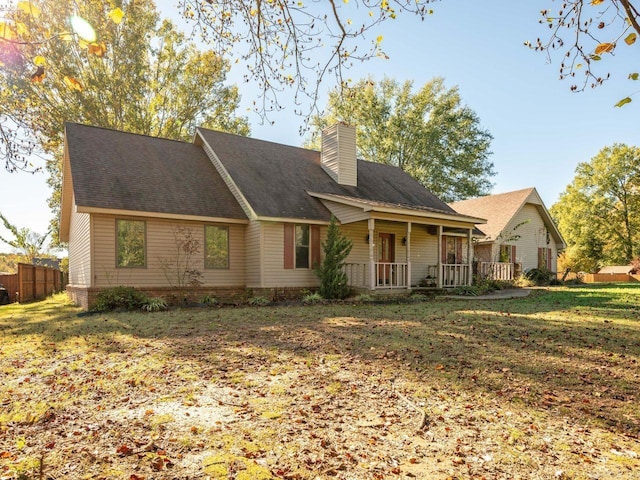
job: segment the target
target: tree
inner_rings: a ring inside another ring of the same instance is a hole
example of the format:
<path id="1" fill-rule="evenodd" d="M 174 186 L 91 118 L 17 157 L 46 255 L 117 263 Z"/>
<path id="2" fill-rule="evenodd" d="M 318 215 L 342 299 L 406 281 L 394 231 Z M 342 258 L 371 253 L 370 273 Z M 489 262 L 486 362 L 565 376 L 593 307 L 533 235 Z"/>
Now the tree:
<path id="1" fill-rule="evenodd" d="M 324 259 L 321 265 L 317 266 L 315 271 L 320 281 L 320 288 L 319 292 L 322 297 L 328 299 L 344 299 L 349 293 L 348 278 L 343 269 L 344 263 L 350 252 L 353 246 L 352 241 L 345 237 L 340 231 L 336 219 L 332 216 L 331 220 L 327 233 L 327 237 L 323 245 Z"/>
<path id="2" fill-rule="evenodd" d="M 238 88 L 224 85 L 229 64 L 211 51 L 201 52 L 167 21 L 160 22 L 152 0 L 123 0 L 117 9 L 107 0 L 92 0 L 78 3 L 31 0 L 29 13 L 19 8 L 9 15 L 16 26 L 30 21 L 27 38 L 49 38 L 42 43 L 33 42 L 18 49 L 15 43 L 0 42 L 7 49 L 15 53 L 10 62 L 4 57 L 4 67 L 0 72 L 0 84 L 3 94 L 0 111 L 0 150 L 8 170 L 29 168 L 27 154 L 38 151 L 48 156 L 49 183 L 53 189 L 50 205 L 57 219 L 60 206 L 63 121 L 72 121 L 137 133 L 174 139 L 190 140 L 197 125 L 243 134 L 249 134 L 248 120 L 235 114 L 239 100 Z M 95 38 L 86 38 L 88 34 L 77 28 L 80 33 L 68 32 L 67 18 L 73 16 L 86 20 Z M 30 144 L 20 143 L 21 137 L 34 139 Z M 58 32 L 58 37 L 47 37 L 47 32 Z M 23 75 L 26 68 L 33 72 L 31 76 Z"/>
<path id="3" fill-rule="evenodd" d="M 311 121 L 312 133 L 307 145 L 317 146 L 321 129 L 339 120 L 357 126 L 359 156 L 364 159 L 396 166 L 407 172 L 445 201 L 452 201 L 487 194 L 491 186 L 489 179 L 494 174 L 493 165 L 489 160 L 491 135 L 481 128 L 477 115 L 467 106 L 463 106 L 457 88 L 446 89 L 441 78 L 432 79 L 414 93 L 412 81 L 401 83 L 387 78 L 377 83 L 370 79 L 358 81 L 342 99 L 338 89 L 330 93 L 326 115 L 314 116 Z"/>
<path id="4" fill-rule="evenodd" d="M 548 38 L 524 43 L 537 51 L 545 52 L 550 60 L 552 51 L 561 50 L 563 59 L 560 64 L 560 79 L 570 78 L 572 81 L 580 77 L 579 72 L 583 72 L 583 79 L 572 84 L 571 91 L 583 91 L 587 86 L 596 87 L 610 77 L 610 73 L 598 74 L 595 69 L 597 64 L 607 55 L 614 55 L 618 49 L 633 45 L 640 34 L 640 11 L 635 0 L 561 0 L 558 10 L 542 9 L 540 22 L 549 26 L 551 33 Z M 631 71 L 628 78 L 632 80 L 639 80 L 640 74 L 636 71 Z M 632 101 L 630 97 L 625 97 L 615 106 L 621 106 Z"/>
<path id="5" fill-rule="evenodd" d="M 33 264 L 35 259 L 41 256 L 44 252 L 43 246 L 50 232 L 43 235 L 37 233 L 25 227 L 19 228 L 9 222 L 4 215 L 0 212 L 0 219 L 7 230 L 13 235 L 14 239 L 6 239 L 0 236 L 0 240 L 13 248 L 22 255 L 27 263 Z"/>
<path id="6" fill-rule="evenodd" d="M 572 269 L 589 271 L 604 263 L 619 264 L 627 264 L 640 253 L 640 148 L 627 146 L 622 144 L 616 144 L 603 148 L 589 163 L 580 163 L 576 169 L 576 176 L 550 211 L 558 223 L 559 228 L 569 245 L 566 262 Z"/>
<path id="7" fill-rule="evenodd" d="M 266 118 L 270 111 L 283 108 L 278 99 L 285 90 L 287 98 L 293 93 L 299 113 L 310 114 L 316 111 L 320 87 L 328 78 L 333 78 L 339 89 L 347 85 L 343 74 L 355 63 L 376 57 L 389 58 L 383 49 L 383 38 L 375 30 L 380 24 L 408 16 L 423 20 L 434 11 L 429 7 L 438 0 L 332 0 L 307 2 L 294 0 L 179 0 L 178 7 L 184 18 L 193 23 L 195 29 L 220 57 L 233 59 L 246 67 L 245 79 L 256 83 L 263 93 L 255 105 L 256 112 Z M 541 23 L 549 26 L 551 33 L 526 44 L 551 56 L 553 49 L 562 51 L 561 78 L 572 78 L 581 70 L 585 72 L 584 85 L 572 84 L 572 90 L 581 90 L 590 83 L 593 87 L 601 84 L 609 75 L 597 75 L 592 68 L 605 55 L 611 54 L 623 43 L 633 45 L 640 31 L 637 0 L 561 0 L 557 10 L 543 9 Z M 11 14 L 0 30 L 0 56 L 10 57 L 19 56 L 25 47 L 58 40 L 68 35 L 67 30 L 39 30 L 35 28 L 42 17 L 38 8 L 39 2 L 17 1 L 18 10 L 25 15 L 15 20 Z M 0 136 L 11 138 L 17 126 L 0 123 Z M 10 143 L 14 155 L 30 148 L 29 142 L 22 143 Z M 119 18 L 119 7 L 109 11 L 114 18 Z M 630 72 L 629 79 L 638 80 L 638 72 Z M 628 96 L 619 105 L 632 101 Z M 35 76 L 39 71 L 31 69 Z"/>

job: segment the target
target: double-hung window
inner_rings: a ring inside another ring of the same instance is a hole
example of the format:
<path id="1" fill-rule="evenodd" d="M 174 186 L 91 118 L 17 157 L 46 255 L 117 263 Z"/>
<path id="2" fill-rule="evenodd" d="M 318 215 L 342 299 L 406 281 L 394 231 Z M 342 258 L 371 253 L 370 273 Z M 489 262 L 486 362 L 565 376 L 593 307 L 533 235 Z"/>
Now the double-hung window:
<path id="1" fill-rule="evenodd" d="M 308 269 L 310 265 L 310 233 L 309 225 L 295 225 L 295 268 L 303 268 Z"/>
<path id="2" fill-rule="evenodd" d="M 229 269 L 229 227 L 208 225 L 205 228 L 205 268 L 210 269 Z"/>
<path id="3" fill-rule="evenodd" d="M 146 265 L 146 221 L 122 219 L 116 219 L 116 266 L 124 268 L 144 268 Z"/>

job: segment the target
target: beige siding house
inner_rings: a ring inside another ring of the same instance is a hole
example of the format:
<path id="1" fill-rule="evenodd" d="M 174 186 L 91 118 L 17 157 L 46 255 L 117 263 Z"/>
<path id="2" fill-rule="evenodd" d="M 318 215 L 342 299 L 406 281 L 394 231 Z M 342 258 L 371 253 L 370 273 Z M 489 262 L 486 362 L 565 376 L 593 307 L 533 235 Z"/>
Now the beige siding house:
<path id="1" fill-rule="evenodd" d="M 483 236 L 478 237 L 474 251 L 479 273 L 499 279 L 511 279 L 520 272 L 525 272 L 534 268 L 544 268 L 557 273 L 557 256 L 567 246 L 535 188 L 529 188 L 521 190 L 471 199 L 450 204 L 458 212 L 469 215 L 476 215 L 487 219 L 487 224 L 482 226 Z"/>
<path id="2" fill-rule="evenodd" d="M 408 290 L 416 286 L 450 287 L 472 283 L 473 235 L 475 225 L 485 221 L 479 216 L 456 212 L 398 168 L 356 159 L 356 128 L 339 123 L 323 131 L 322 153 L 200 128 L 196 132 L 192 144 L 76 124 L 66 124 L 65 149 L 60 237 L 69 243 L 70 273 L 69 295 L 78 303 L 88 308 L 98 291 L 111 286 L 126 285 L 157 295 L 169 296 L 184 293 L 223 295 L 249 290 L 273 295 L 284 290 L 292 292 L 319 286 L 312 267 L 321 261 L 321 248 L 331 216 L 335 216 L 354 246 L 345 266 L 352 287 L 365 290 Z"/>

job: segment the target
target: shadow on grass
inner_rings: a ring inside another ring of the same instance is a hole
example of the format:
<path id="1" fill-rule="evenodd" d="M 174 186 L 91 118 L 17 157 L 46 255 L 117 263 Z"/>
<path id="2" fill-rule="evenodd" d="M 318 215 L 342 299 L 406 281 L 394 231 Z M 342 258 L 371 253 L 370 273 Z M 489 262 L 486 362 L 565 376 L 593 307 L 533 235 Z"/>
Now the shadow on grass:
<path id="1" fill-rule="evenodd" d="M 160 340 L 165 346 L 168 357 L 198 365 L 203 379 L 219 368 L 241 365 L 245 371 L 293 359 L 316 359 L 331 355 L 343 356 L 348 370 L 348 358 L 358 357 L 374 365 L 383 376 L 404 378 L 423 389 L 421 393 L 428 402 L 430 385 L 446 385 L 454 389 L 485 396 L 566 417 L 570 422 L 596 426 L 635 437 L 640 433 L 640 417 L 636 407 L 640 388 L 638 365 L 640 358 L 640 322 L 635 298 L 640 292 L 640 285 L 586 286 L 538 291 L 523 299 L 487 301 L 451 301 L 446 299 L 423 303 L 396 305 L 336 305 L 309 307 L 277 307 L 174 310 L 157 314 L 117 313 L 78 317 L 76 308 L 52 304 L 30 305 L 7 316 L 0 310 L 0 334 L 8 340 L 13 336 L 34 335 L 53 345 L 80 337 L 90 339 L 93 348 L 107 353 L 128 351 L 127 338 Z"/>

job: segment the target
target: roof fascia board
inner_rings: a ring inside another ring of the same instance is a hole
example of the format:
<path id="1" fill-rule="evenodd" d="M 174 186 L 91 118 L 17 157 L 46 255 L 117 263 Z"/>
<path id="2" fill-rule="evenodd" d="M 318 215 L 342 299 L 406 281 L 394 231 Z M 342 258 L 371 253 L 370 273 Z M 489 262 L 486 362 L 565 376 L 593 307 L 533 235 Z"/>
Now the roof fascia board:
<path id="1" fill-rule="evenodd" d="M 447 220 L 455 222 L 478 224 L 483 224 L 487 222 L 485 219 L 463 215 L 450 215 L 445 213 L 408 209 L 397 207 L 392 207 L 368 205 L 363 202 L 359 202 L 355 199 L 345 199 L 333 195 L 321 194 L 313 192 L 307 192 L 308 194 L 317 198 L 333 201 L 337 203 L 341 203 L 362 208 L 366 212 L 385 213 L 442 220 Z"/>
<path id="2" fill-rule="evenodd" d="M 191 221 L 213 223 L 236 224 L 248 224 L 250 220 L 244 219 L 239 219 L 219 217 L 211 217 L 194 215 L 176 214 L 157 212 L 140 211 L 95 207 L 77 206 L 75 210 L 79 213 L 86 213 L 112 215 L 116 215 L 142 217 L 160 219 L 165 219 Z"/>
<path id="3" fill-rule="evenodd" d="M 456 220 L 452 220 L 440 218 L 426 217 L 423 216 L 419 217 L 408 214 L 402 214 L 382 212 L 372 212 L 371 218 L 375 220 L 397 222 L 408 222 L 425 225 L 432 225 L 456 228 L 474 228 L 475 223 Z"/>
<path id="4" fill-rule="evenodd" d="M 66 125 L 65 127 L 65 135 L 62 170 L 63 172 L 63 182 L 61 190 L 61 207 L 59 223 L 59 237 L 61 241 L 68 242 L 70 234 L 70 226 L 72 211 L 72 204 L 74 199 L 73 188 L 73 181 L 71 171 L 68 148 L 66 137 Z"/>
<path id="5" fill-rule="evenodd" d="M 331 223 L 328 221 L 318 220 L 299 218 L 281 217 L 277 217 L 259 216 L 254 219 L 262 222 L 283 223 L 292 223 L 303 224 L 324 225 L 328 225 Z"/>
<path id="6" fill-rule="evenodd" d="M 210 146 L 197 128 L 193 144 L 202 146 L 204 151 L 227 186 L 240 205 L 243 210 L 249 219 L 256 219 L 258 216 L 242 192 L 220 160 L 211 145 Z"/>

